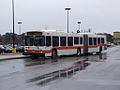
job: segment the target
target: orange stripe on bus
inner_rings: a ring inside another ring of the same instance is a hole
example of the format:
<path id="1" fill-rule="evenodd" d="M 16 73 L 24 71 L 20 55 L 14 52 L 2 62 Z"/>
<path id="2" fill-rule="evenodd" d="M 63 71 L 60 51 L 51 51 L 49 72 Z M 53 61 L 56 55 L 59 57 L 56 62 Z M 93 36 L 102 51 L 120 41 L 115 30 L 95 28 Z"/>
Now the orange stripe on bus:
<path id="1" fill-rule="evenodd" d="M 30 53 L 51 53 L 53 51 L 51 50 L 26 50 L 26 54 L 27 52 Z"/>
<path id="2" fill-rule="evenodd" d="M 71 49 L 84 48 L 84 46 L 64 46 L 60 47 L 53 47 L 56 48 L 58 50 L 66 50 Z M 51 50 L 26 50 L 26 54 L 27 52 L 30 53 L 43 53 L 43 54 L 47 53 L 51 53 L 53 51 Z M 93 45 L 87 47 L 89 48 L 97 48 L 99 46 L 107 46 L 104 44 L 101 44 L 97 45 Z"/>
<path id="3" fill-rule="evenodd" d="M 83 46 L 66 46 L 68 47 L 63 46 L 61 47 L 55 47 L 59 50 L 61 50 L 72 49 L 83 48 Z"/>
<path id="4" fill-rule="evenodd" d="M 99 46 L 95 45 L 93 46 L 92 44 L 92 46 L 88 46 L 88 48 L 97 48 Z"/>

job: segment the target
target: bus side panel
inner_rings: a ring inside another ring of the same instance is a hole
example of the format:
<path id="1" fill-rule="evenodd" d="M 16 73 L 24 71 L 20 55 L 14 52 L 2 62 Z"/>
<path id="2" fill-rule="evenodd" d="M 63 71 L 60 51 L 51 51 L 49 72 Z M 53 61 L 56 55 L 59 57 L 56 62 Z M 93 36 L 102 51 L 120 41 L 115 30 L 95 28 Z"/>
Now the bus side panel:
<path id="1" fill-rule="evenodd" d="M 99 52 L 99 48 L 97 47 L 93 48 L 89 48 L 88 52 L 91 54 L 98 52 Z"/>
<path id="2" fill-rule="evenodd" d="M 77 49 L 69 49 L 67 50 L 58 50 L 58 56 L 63 55 L 71 55 L 76 54 Z"/>

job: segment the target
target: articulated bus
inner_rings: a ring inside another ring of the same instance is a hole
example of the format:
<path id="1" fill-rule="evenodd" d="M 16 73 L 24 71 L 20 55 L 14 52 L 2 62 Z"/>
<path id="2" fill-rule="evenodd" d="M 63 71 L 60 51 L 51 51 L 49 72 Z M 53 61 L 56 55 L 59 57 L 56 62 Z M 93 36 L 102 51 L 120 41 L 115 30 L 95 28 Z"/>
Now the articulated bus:
<path id="1" fill-rule="evenodd" d="M 90 54 L 96 53 L 94 54 L 99 53 L 103 50 L 106 49 L 106 36 L 102 35 L 83 33 L 68 33 L 52 31 L 46 32 L 48 31 L 30 31 L 25 33 L 25 45 L 23 55 L 29 55 L 33 57 L 39 57 L 52 56 L 50 57 L 54 58 L 58 56 L 65 55 L 71 55 L 75 54 L 79 56 L 80 55 L 86 55 L 92 53 Z"/>

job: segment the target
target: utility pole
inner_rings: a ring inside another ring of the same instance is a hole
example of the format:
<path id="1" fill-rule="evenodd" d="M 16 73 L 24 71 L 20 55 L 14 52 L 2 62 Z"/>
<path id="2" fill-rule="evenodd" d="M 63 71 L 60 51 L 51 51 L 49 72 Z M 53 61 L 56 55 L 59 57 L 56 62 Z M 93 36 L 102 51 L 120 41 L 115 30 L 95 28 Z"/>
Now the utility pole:
<path id="1" fill-rule="evenodd" d="M 69 33 L 69 11 L 72 9 L 68 7 L 64 9 L 67 11 L 67 26 L 66 24 L 67 29 L 67 33 Z"/>
<path id="2" fill-rule="evenodd" d="M 14 26 L 14 0 L 12 0 L 12 9 L 13 21 L 13 46 L 12 53 L 16 53 L 15 43 L 15 39 Z"/>

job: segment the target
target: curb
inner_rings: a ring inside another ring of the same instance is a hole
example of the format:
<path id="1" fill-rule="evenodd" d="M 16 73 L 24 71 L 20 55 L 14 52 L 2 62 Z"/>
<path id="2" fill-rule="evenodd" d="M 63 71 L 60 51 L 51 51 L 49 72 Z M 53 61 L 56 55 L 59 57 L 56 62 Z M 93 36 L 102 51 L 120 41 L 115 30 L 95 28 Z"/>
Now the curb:
<path id="1" fill-rule="evenodd" d="M 25 58 L 29 58 L 29 56 L 24 56 L 20 57 L 17 57 L 5 58 L 0 59 L 0 61 L 9 60 L 20 59 Z"/>

